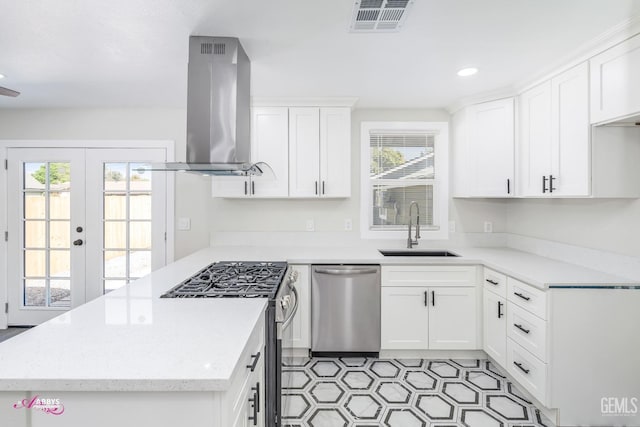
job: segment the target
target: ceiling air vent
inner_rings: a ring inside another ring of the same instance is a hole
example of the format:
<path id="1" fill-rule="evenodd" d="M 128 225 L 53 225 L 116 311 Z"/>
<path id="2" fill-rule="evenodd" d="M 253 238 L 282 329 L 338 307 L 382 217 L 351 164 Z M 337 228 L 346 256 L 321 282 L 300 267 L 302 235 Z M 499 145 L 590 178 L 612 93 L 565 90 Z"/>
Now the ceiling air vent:
<path id="1" fill-rule="evenodd" d="M 350 32 L 396 32 L 400 30 L 406 18 L 408 12 L 415 0 L 356 0 L 354 5 L 350 28 Z"/>
<path id="2" fill-rule="evenodd" d="M 214 55 L 224 55 L 226 46 L 224 43 L 215 43 L 214 46 Z"/>
<path id="3" fill-rule="evenodd" d="M 213 44 L 211 43 L 201 43 L 201 54 L 212 54 Z"/>

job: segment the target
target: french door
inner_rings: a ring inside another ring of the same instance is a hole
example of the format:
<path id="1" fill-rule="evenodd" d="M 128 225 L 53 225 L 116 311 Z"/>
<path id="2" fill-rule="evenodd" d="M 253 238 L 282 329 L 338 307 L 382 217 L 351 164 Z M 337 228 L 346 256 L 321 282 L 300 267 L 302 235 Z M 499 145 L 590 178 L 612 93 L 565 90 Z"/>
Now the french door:
<path id="1" fill-rule="evenodd" d="M 166 263 L 166 174 L 144 170 L 146 163 L 166 162 L 166 150 L 162 148 L 113 149 L 73 148 L 9 148 L 7 152 L 8 162 L 8 303 L 8 323 L 15 325 L 36 325 L 147 274 Z"/>

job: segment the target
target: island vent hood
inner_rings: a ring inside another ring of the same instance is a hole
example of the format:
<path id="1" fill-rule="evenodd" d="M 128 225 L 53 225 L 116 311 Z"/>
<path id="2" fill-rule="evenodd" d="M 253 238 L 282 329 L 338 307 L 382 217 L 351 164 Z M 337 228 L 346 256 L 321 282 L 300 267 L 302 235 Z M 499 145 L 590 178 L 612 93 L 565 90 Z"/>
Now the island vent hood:
<path id="1" fill-rule="evenodd" d="M 195 172 L 207 175 L 262 175 L 264 171 L 274 174 L 266 163 L 251 163 L 250 110 L 250 61 L 238 39 L 230 37 L 190 36 L 189 45 L 186 156 L 186 163 L 152 164 L 150 170 Z"/>

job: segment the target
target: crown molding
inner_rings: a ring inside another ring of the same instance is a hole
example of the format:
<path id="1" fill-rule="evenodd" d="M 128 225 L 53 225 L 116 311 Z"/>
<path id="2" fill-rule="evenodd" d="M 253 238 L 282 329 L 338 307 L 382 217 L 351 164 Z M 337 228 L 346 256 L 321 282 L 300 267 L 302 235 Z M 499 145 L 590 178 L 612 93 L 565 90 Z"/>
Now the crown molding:
<path id="1" fill-rule="evenodd" d="M 251 97 L 251 103 L 252 107 L 347 107 L 353 110 L 358 100 L 358 97 Z"/>

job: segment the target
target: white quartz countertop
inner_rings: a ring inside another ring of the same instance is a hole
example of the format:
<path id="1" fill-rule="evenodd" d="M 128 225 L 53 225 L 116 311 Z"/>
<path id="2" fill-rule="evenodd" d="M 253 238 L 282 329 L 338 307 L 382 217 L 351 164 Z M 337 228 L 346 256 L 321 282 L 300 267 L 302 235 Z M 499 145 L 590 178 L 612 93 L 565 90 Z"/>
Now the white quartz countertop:
<path id="1" fill-rule="evenodd" d="M 275 246 L 271 247 L 245 246 L 222 246 L 205 249 L 213 259 L 228 260 L 263 261 L 265 260 L 286 261 L 292 264 L 359 264 L 369 263 L 385 265 L 418 264 L 428 265 L 435 264 L 483 265 L 542 289 L 554 286 L 627 286 L 638 285 L 640 281 L 635 281 L 606 272 L 599 271 L 508 248 L 456 248 L 449 250 L 460 257 L 446 257 L 382 256 L 376 248 L 358 247 L 295 247 Z M 433 249 L 415 248 L 416 251 Z"/>
<path id="2" fill-rule="evenodd" d="M 204 249 L 131 284 L 88 303 L 0 344 L 0 390 L 173 391 L 215 391 L 227 389 L 250 337 L 266 306 L 266 299 L 159 299 L 161 294 L 212 262 L 219 261 L 287 261 L 292 264 L 433 264 L 484 265 L 542 289 L 558 285 L 603 286 L 630 286 L 639 283 L 610 274 L 506 248 L 460 248 L 452 250 L 460 257 L 384 257 L 376 249 L 355 247 L 290 247 L 224 246 Z"/>
<path id="3" fill-rule="evenodd" d="M 267 299 L 159 299 L 160 295 L 214 260 L 211 253 L 201 251 L 155 272 L 151 275 L 72 310 L 0 344 L 0 390 L 35 390 L 40 391 L 63 390 L 86 391 L 214 391 L 227 389 L 245 348 L 266 307 Z"/>

